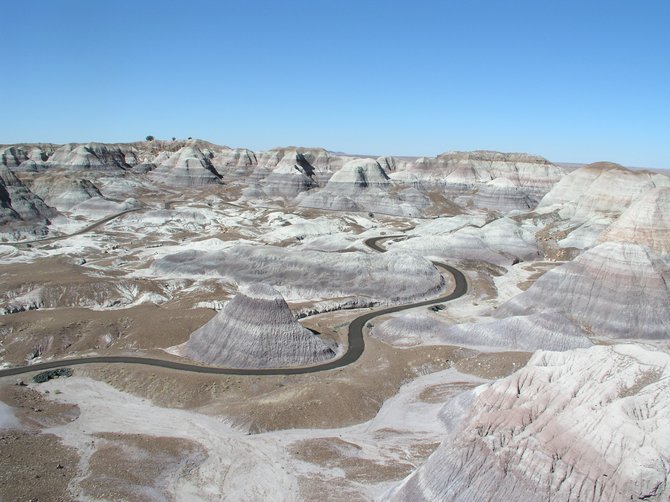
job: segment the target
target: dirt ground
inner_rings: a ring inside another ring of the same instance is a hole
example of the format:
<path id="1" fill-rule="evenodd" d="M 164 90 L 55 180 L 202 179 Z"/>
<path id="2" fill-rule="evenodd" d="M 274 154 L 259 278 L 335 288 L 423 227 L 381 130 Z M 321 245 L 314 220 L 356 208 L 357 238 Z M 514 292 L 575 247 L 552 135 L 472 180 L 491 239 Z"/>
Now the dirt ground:
<path id="1" fill-rule="evenodd" d="M 62 502 L 74 500 L 68 493 L 68 484 L 76 477 L 79 457 L 75 449 L 65 446 L 56 435 L 42 433 L 42 428 L 61 424 L 76 419 L 79 414 L 78 407 L 54 402 L 45 398 L 41 393 L 26 386 L 17 385 L 4 377 L 0 382 L 0 401 L 14 408 L 15 413 L 21 424 L 18 428 L 0 429 L 0 501 L 19 501 Z"/>
<path id="2" fill-rule="evenodd" d="M 89 461 L 89 470 L 87 476 L 81 481 L 80 486 L 85 496 L 97 500 L 162 500 L 171 501 L 176 500 L 169 490 L 171 480 L 186 476 L 197 467 L 206 457 L 206 453 L 202 446 L 194 442 L 183 439 L 163 437 L 152 437 L 133 434 L 108 434 L 96 434 L 96 449 Z"/>

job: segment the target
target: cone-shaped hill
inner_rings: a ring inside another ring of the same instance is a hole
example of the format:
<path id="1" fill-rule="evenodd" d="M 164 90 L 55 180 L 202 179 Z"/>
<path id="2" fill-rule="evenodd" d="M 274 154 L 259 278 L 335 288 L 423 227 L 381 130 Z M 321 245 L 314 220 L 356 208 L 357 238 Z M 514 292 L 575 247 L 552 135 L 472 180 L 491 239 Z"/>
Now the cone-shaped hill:
<path id="1" fill-rule="evenodd" d="M 325 342 L 297 322 L 281 294 L 271 286 L 261 283 L 255 283 L 243 288 L 214 318 L 193 333 L 185 347 L 184 355 L 207 364 L 235 368 L 278 368 L 282 367 L 310 365 L 333 358 L 336 354 L 334 345 Z"/>

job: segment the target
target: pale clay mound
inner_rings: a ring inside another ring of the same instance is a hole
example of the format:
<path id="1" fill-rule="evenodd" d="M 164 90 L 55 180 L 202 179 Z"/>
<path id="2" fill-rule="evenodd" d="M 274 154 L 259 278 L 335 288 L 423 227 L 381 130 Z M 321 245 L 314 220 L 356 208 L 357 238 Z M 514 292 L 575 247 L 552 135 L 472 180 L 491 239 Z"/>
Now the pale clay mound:
<path id="1" fill-rule="evenodd" d="M 427 260 L 407 253 L 395 252 L 376 254 L 359 252 L 343 253 L 328 253 L 304 250 L 297 253 L 293 249 L 270 246 L 255 246 L 239 244 L 227 249 L 214 251 L 192 250 L 169 255 L 155 261 L 151 268 L 151 273 L 157 276 L 187 278 L 224 278 L 241 283 L 266 282 L 278 288 L 289 301 L 309 299 L 355 297 L 391 303 L 401 303 L 437 294 L 445 286 L 445 280 L 436 268 Z"/>
<path id="2" fill-rule="evenodd" d="M 619 214 L 630 205 L 632 201 L 650 189 L 661 187 L 670 187 L 670 178 L 664 175 L 643 171 L 631 171 L 617 164 L 607 163 L 595 163 L 576 170 L 563 177 L 544 197 L 540 203 L 537 209 L 558 208 L 562 219 L 586 220 L 600 214 Z"/>
<path id="3" fill-rule="evenodd" d="M 621 241 L 630 242 L 646 246 L 658 255 L 670 255 L 670 187 L 650 189 L 633 202 L 600 238 L 600 242 L 609 241 Z"/>
<path id="4" fill-rule="evenodd" d="M 213 319 L 192 334 L 185 347 L 184 355 L 196 360 L 212 365 L 235 368 L 274 368 L 310 365 L 330 359 L 334 357 L 336 347 L 325 342 L 297 322 L 285 301 L 279 292 L 267 284 L 257 283 L 243 288 Z"/>
<path id="5" fill-rule="evenodd" d="M 393 185 L 381 165 L 373 159 L 355 159 L 348 162 L 332 176 L 324 188 L 311 191 L 296 199 L 301 207 L 325 209 L 338 211 L 367 212 L 404 216 L 420 216 L 425 208 L 430 205 L 430 199 L 417 192 L 415 188 L 413 192 L 392 192 Z"/>
<path id="6" fill-rule="evenodd" d="M 631 243 L 607 242 L 585 252 L 573 260 L 547 272 L 526 291 L 511 299 L 498 310 L 497 317 L 547 312 L 561 313 L 591 334 L 611 338 L 667 339 L 670 333 L 670 264 L 641 246 Z"/>
<path id="7" fill-rule="evenodd" d="M 270 196 L 280 196 L 292 198 L 302 192 L 318 187 L 317 174 L 316 169 L 302 153 L 296 151 L 294 156 L 284 155 L 281 160 L 271 173 L 263 179 L 262 185 L 264 192 Z"/>
<path id="8" fill-rule="evenodd" d="M 534 235 L 512 219 L 504 217 L 487 223 L 474 217 L 471 223 L 459 218 L 457 227 L 453 228 L 450 219 L 440 219 L 421 224 L 407 234 L 412 238 L 390 245 L 390 249 L 409 251 L 428 257 L 435 257 L 446 260 L 480 260 L 504 266 L 509 266 L 516 262 L 537 259 L 541 257 Z M 445 233 L 441 233 L 440 226 L 444 226 Z M 424 232 L 424 227 L 429 230 Z"/>
<path id="9" fill-rule="evenodd" d="M 577 169 L 564 177 L 542 200 L 533 215 L 555 220 L 552 231 L 559 247 L 585 250 L 607 240 L 621 240 L 646 245 L 657 252 L 665 253 L 663 241 L 667 240 L 666 203 L 667 195 L 663 195 L 663 188 L 670 188 L 670 178 L 662 174 L 639 170 L 629 170 L 617 164 L 600 162 Z"/>
<path id="10" fill-rule="evenodd" d="M 297 164 L 305 168 L 305 163 L 309 165 L 309 170 L 313 170 L 315 178 L 320 185 L 324 185 L 333 174 L 341 169 L 345 161 L 344 157 L 332 153 L 322 148 L 287 147 L 274 149 L 264 152 L 259 152 L 258 157 L 257 168 L 254 174 L 256 178 L 261 178 L 276 170 L 284 171 L 287 166 L 291 167 Z"/>
<path id="11" fill-rule="evenodd" d="M 47 204 L 60 210 L 68 210 L 80 203 L 96 197 L 103 197 L 98 187 L 88 180 L 64 175 L 61 173 L 52 176 L 46 174 L 40 177 L 32 184 L 31 189 L 34 193 L 41 197 Z"/>
<path id="12" fill-rule="evenodd" d="M 538 199 L 530 194 L 522 187 L 516 186 L 513 182 L 506 178 L 497 178 L 487 183 L 480 186 L 472 201 L 474 206 L 491 210 L 495 210 L 504 213 L 516 210 L 526 210 L 534 208 L 538 204 Z"/>
<path id="13" fill-rule="evenodd" d="M 563 316 L 555 313 L 544 313 L 527 316 L 516 316 L 504 319 L 472 323 L 465 323 L 453 325 L 425 313 L 410 313 L 390 319 L 372 329 L 371 335 L 394 346 L 435 345 L 449 345 L 469 347 L 485 350 L 525 351 L 546 350 L 561 351 L 592 346 L 592 344 L 583 334 L 580 329 Z"/>
<path id="14" fill-rule="evenodd" d="M 446 152 L 434 158 L 427 158 L 423 157 L 406 166 L 407 174 L 416 180 L 433 181 L 441 181 L 453 184 L 473 185 L 499 178 L 504 178 L 510 181 L 516 186 L 524 186 L 536 189 L 548 189 L 564 175 L 563 169 L 550 163 L 541 157 L 518 153 L 507 153 L 488 151 L 475 151 L 471 152 Z"/>
<path id="15" fill-rule="evenodd" d="M 128 145 L 111 145 L 99 143 L 90 143 L 86 144 L 66 144 L 57 149 L 48 160 L 49 167 L 61 167 L 76 170 L 86 170 L 93 169 L 98 170 L 115 171 L 120 172 L 128 169 L 137 163 L 136 155 L 132 148 Z"/>
<path id="16" fill-rule="evenodd" d="M 670 454 L 670 355 L 632 345 L 596 346 L 565 352 L 536 352 L 524 368 L 510 376 L 459 395 L 447 403 L 440 414 L 449 432 L 444 441 L 422 466 L 383 499 L 398 501 L 466 501 L 486 499 L 523 501 L 552 500 L 590 501 L 635 500 L 666 501 L 670 496 L 669 474 Z"/>
<path id="17" fill-rule="evenodd" d="M 563 169 L 541 157 L 525 154 L 482 151 L 472 152 L 446 152 L 434 158 L 419 158 L 415 162 L 404 165 L 391 175 L 391 179 L 429 186 L 438 186 L 450 198 L 465 194 L 476 194 L 472 202 L 475 206 L 504 212 L 535 207 L 540 200 L 565 173 Z"/>
<path id="18" fill-rule="evenodd" d="M 177 152 L 173 154 L 159 165 L 155 170 L 151 171 L 150 176 L 164 183 L 171 185 L 191 187 L 219 183 L 222 177 L 214 167 L 212 163 L 213 154 L 208 152 L 204 153 L 195 146 L 185 146 Z"/>
<path id="19" fill-rule="evenodd" d="M 0 151 L 0 164 L 5 166 L 14 171 L 18 171 L 35 172 L 43 170 L 47 167 L 45 163 L 48 158 L 56 149 L 56 145 L 46 144 L 38 145 L 17 145 L 7 147 Z"/>
<path id="20" fill-rule="evenodd" d="M 543 198 L 534 215 L 559 219 L 553 229 L 554 235 L 558 237 L 557 244 L 562 248 L 589 249 L 604 241 L 612 240 L 627 241 L 644 245 L 661 254 L 666 254 L 667 228 L 667 194 L 664 189 L 670 188 L 670 176 L 647 171 L 625 169 L 617 164 L 601 162 L 577 169 L 566 176 Z"/>

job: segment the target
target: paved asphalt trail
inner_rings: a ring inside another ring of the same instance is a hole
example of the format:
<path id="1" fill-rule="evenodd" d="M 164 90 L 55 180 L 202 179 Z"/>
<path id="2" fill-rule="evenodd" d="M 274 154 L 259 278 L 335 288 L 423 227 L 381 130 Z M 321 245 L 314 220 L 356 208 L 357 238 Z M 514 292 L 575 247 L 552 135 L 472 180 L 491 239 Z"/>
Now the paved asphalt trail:
<path id="1" fill-rule="evenodd" d="M 30 244 L 39 244 L 61 240 L 80 235 L 91 231 L 123 215 L 145 209 L 142 207 L 137 207 L 120 212 L 103 218 L 80 230 L 70 234 L 27 241 L 5 242 L 0 242 L 0 245 L 9 245 L 19 247 Z"/>
<path id="2" fill-rule="evenodd" d="M 412 308 L 445 302 L 461 297 L 467 292 L 467 282 L 465 276 L 457 269 L 441 262 L 432 262 L 437 266 L 445 269 L 453 275 L 455 282 L 455 290 L 449 294 L 434 299 L 377 310 L 364 314 L 356 318 L 350 323 L 348 333 L 348 351 L 338 359 L 318 365 L 307 367 L 281 368 L 271 369 L 238 369 L 197 365 L 168 360 L 134 356 L 101 356 L 58 360 L 0 370 L 0 377 L 10 376 L 68 366 L 99 363 L 110 364 L 118 363 L 127 364 L 138 364 L 198 373 L 237 375 L 284 375 L 312 373 L 340 368 L 355 362 L 363 353 L 365 347 L 363 328 L 370 320 L 383 315 Z M 381 252 L 386 251 L 378 245 L 377 241 L 401 236 L 382 236 L 366 240 L 365 244 L 372 249 Z M 88 231 L 121 214 L 117 214 L 104 220 L 99 221 L 74 235 Z"/>

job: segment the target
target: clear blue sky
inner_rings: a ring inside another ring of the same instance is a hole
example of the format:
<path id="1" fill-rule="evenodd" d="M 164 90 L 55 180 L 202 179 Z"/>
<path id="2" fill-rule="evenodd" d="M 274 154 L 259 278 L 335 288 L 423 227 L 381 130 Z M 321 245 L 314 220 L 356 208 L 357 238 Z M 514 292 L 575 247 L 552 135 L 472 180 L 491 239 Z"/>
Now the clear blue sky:
<path id="1" fill-rule="evenodd" d="M 489 149 L 537 153 L 555 161 L 587 162 L 606 159 L 629 165 L 670 168 L 670 0 L 545 1 L 539 0 L 466 1 L 278 0 L 201 1 L 1 0 L 0 53 L 2 57 L 0 143 L 47 141 L 51 142 L 136 141 L 150 134 L 162 138 L 193 136 L 221 144 L 261 149 L 285 145 L 322 146 L 332 150 L 366 154 L 433 155 L 448 150 Z"/>

